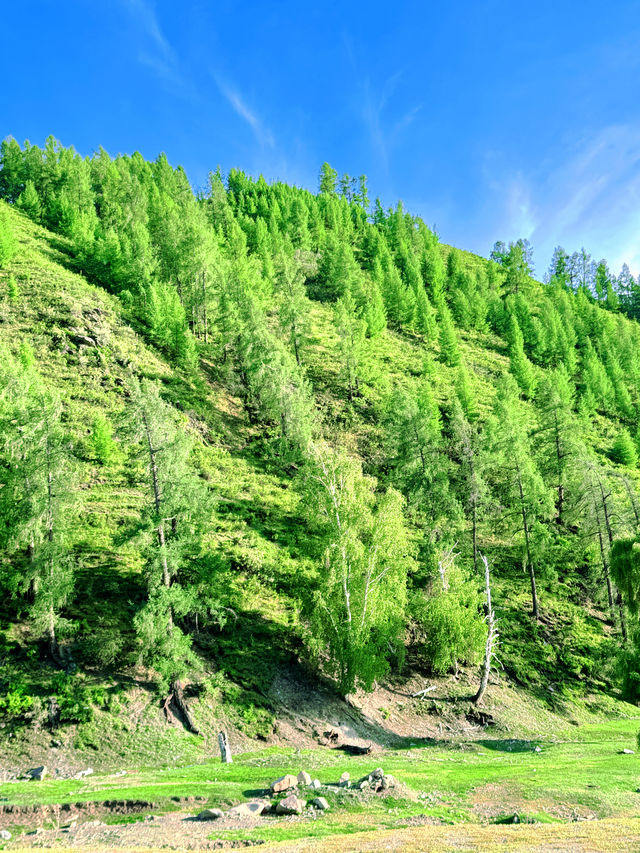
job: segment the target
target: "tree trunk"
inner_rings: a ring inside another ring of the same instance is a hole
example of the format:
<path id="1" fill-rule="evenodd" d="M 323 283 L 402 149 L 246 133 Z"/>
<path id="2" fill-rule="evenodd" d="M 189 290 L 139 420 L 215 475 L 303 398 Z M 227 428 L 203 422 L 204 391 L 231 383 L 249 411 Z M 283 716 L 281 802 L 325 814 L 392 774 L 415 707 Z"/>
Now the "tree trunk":
<path id="1" fill-rule="evenodd" d="M 474 498 L 472 502 L 472 540 L 474 573 L 477 572 L 477 510 L 476 499 Z"/>
<path id="2" fill-rule="evenodd" d="M 626 645 L 628 638 L 625 613 L 624 610 L 624 605 L 622 595 L 618 589 L 617 593 L 617 597 L 616 601 L 618 608 L 620 618 L 621 630 L 623 642 Z"/>
<path id="3" fill-rule="evenodd" d="M 601 556 L 601 559 L 607 588 L 608 602 L 613 616 L 614 606 L 614 601 L 613 592 L 609 568 L 604 539 L 600 522 L 600 516 L 596 505 L 596 510 L 597 532 Z"/>
<path id="4" fill-rule="evenodd" d="M 208 344 L 208 326 L 207 305 L 206 282 L 206 273 L 203 269 L 202 276 L 202 293 L 203 315 L 204 336 L 204 340 L 205 344 Z"/>
<path id="5" fill-rule="evenodd" d="M 485 587 L 487 614 L 486 618 L 488 629 L 481 682 L 477 692 L 472 700 L 476 705 L 481 703 L 487 688 L 491 669 L 491 663 L 497 638 L 496 624 L 495 615 L 492 606 L 490 583 L 490 575 L 488 559 L 483 554 L 481 558 L 484 564 L 485 570 Z"/>
<path id="6" fill-rule="evenodd" d="M 221 759 L 223 763 L 232 763 L 232 757 L 231 750 L 229 745 L 226 731 L 223 730 L 218 733 L 218 739 L 221 755 Z"/>
<path id="7" fill-rule="evenodd" d="M 172 699 L 175 705 L 179 710 L 185 722 L 185 726 L 192 734 L 199 735 L 200 731 L 197 726 L 193 718 L 184 698 L 183 689 L 180 680 L 175 679 L 172 684 Z"/>
<path id="8" fill-rule="evenodd" d="M 555 431 L 556 458 L 558 481 L 558 488 L 557 515 L 556 522 L 560 525 L 562 522 L 563 511 L 564 505 L 564 486 L 562 480 L 562 455 L 560 447 L 560 440 L 558 423 L 557 418 L 557 409 L 554 413 Z"/>
<path id="9" fill-rule="evenodd" d="M 521 511 L 525 538 L 527 565 L 529 571 L 532 596 L 532 614 L 537 621 L 539 615 L 538 602 L 536 584 L 535 572 L 531 555 L 529 528 L 524 498 L 524 492 L 519 470 L 518 471 L 518 482 L 521 505 Z"/>

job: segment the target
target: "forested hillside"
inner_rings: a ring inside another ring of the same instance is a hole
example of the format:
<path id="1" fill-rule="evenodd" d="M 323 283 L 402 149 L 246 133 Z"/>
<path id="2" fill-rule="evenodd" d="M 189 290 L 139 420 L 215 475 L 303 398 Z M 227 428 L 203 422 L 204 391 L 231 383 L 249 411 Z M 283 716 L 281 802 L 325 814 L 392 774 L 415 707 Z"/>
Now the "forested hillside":
<path id="1" fill-rule="evenodd" d="M 103 150 L 87 159 L 49 139 L 44 148 L 3 141 L 0 174 L 0 557 L 2 655 L 0 713 L 14 730 L 52 714 L 51 695 L 61 723 L 87 720 L 107 694 L 95 686 L 143 672 L 182 711 L 186 726 L 197 732 L 188 697 L 199 692 L 234 707 L 236 724 L 251 735 L 269 735 L 274 721 L 266 690 L 279 668 L 294 660 L 331 679 L 343 697 L 409 671 L 439 676 L 472 666 L 479 685 L 488 627 L 484 559 L 489 569 L 499 642 L 492 664 L 517 686 L 555 696 L 599 691 L 640 699 L 637 608 L 640 588 L 640 430 L 639 286 L 627 272 L 621 285 L 602 264 L 580 277 L 577 260 L 558 249 L 545 284 L 533 279 L 527 241 L 496 245 L 490 260 L 441 244 L 435 231 L 403 208 L 370 204 L 366 178 L 352 179 L 323 165 L 317 193 L 236 172 L 211 172 L 206 191 L 195 194 L 183 170 L 139 155 L 111 157 Z"/>

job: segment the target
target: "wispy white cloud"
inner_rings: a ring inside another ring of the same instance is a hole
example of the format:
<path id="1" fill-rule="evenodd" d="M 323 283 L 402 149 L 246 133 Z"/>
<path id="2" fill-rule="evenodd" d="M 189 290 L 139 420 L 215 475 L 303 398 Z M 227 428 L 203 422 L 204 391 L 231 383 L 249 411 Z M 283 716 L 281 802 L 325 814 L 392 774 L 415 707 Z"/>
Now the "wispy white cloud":
<path id="1" fill-rule="evenodd" d="M 570 252 L 583 246 L 597 259 L 605 257 L 616 272 L 625 260 L 636 273 L 640 272 L 640 125 L 619 124 L 602 128 L 599 132 L 581 137 L 565 147 L 562 155 L 528 172 L 511 170 L 493 156 L 487 160 L 486 179 L 493 206 L 492 227 L 496 238 L 512 239 L 522 236 L 532 240 L 541 274 L 555 246 L 562 245 Z"/>
<path id="2" fill-rule="evenodd" d="M 248 105 L 237 89 L 218 76 L 213 77 L 220 92 L 228 102 L 232 108 L 250 127 L 260 145 L 266 147 L 273 148 L 276 144 L 272 133 L 263 123 L 257 115 Z"/>
<path id="3" fill-rule="evenodd" d="M 386 79 L 379 91 L 375 90 L 369 77 L 365 77 L 362 87 L 362 119 L 368 131 L 370 143 L 387 178 L 390 176 L 390 157 L 394 147 L 399 141 L 403 134 L 413 122 L 423 106 L 421 103 L 413 106 L 406 111 L 395 122 L 387 115 L 392 113 L 391 106 L 394 95 L 401 81 L 403 75 L 403 71 L 397 71 Z"/>
<path id="4" fill-rule="evenodd" d="M 198 96 L 193 84 L 184 72 L 177 54 L 163 30 L 153 0 L 120 0 L 121 4 L 134 23 L 138 31 L 137 56 L 138 61 L 152 70 L 163 83 L 182 96 L 197 100 Z"/>

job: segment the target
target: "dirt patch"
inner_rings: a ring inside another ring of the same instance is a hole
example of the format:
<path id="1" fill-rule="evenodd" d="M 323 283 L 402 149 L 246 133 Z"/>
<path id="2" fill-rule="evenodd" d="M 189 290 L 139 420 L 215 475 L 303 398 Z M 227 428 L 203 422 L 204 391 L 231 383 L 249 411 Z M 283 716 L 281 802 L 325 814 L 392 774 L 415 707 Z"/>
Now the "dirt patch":
<path id="1" fill-rule="evenodd" d="M 140 814 L 160 807 L 158 803 L 141 799 L 115 799 L 97 802 L 82 802 L 42 805 L 0 805 L 0 827 L 27 822 L 39 825 L 51 822 L 67 822 L 93 816 L 119 815 L 124 816 Z M 172 797 L 171 801 L 177 803 L 204 803 L 206 798 L 202 797 Z"/>
<path id="2" fill-rule="evenodd" d="M 509 815 L 518 815 L 519 820 L 524 821 L 528 815 L 545 814 L 566 821 L 596 820 L 596 814 L 586 807 L 579 805 L 567 805 L 556 800 L 540 798 L 534 799 L 525 799 L 517 795 L 508 786 L 497 783 L 487 783 L 472 793 L 473 811 L 482 822 L 492 822 Z"/>

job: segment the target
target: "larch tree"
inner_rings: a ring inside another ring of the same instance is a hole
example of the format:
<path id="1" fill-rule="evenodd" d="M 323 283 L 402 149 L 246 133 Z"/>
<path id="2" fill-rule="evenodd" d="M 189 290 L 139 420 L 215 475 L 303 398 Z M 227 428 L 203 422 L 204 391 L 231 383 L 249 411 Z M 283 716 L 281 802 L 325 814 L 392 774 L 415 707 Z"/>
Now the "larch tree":
<path id="1" fill-rule="evenodd" d="M 349 290 L 337 301 L 334 312 L 335 327 L 339 337 L 342 372 L 346 383 L 349 399 L 351 403 L 359 392 L 363 362 L 366 331 L 366 323 L 363 319 Z"/>
<path id="2" fill-rule="evenodd" d="M 534 459 L 528 427 L 528 417 L 523 403 L 519 398 L 519 390 L 512 376 L 506 374 L 500 382 L 492 417 L 488 426 L 490 443 L 493 457 L 492 465 L 496 491 L 501 500 L 503 508 L 503 520 L 514 535 L 523 535 L 523 562 L 529 575 L 532 601 L 532 613 L 535 620 L 540 616 L 536 581 L 536 557 L 533 535 L 535 528 L 550 517 L 553 512 L 553 501 Z"/>
<path id="3" fill-rule="evenodd" d="M 73 564 L 69 540 L 76 503 L 75 475 L 70 443 L 62 426 L 62 405 L 59 397 L 48 389 L 29 359 L 16 360 L 5 350 L 0 353 L 0 459 L 3 484 L 0 494 L 4 524 L 2 534 L 5 548 L 16 557 L 23 555 L 19 570 L 11 577 L 12 591 L 28 595 L 32 630 L 35 635 L 45 637 L 51 658 L 59 664 L 63 663 L 58 636 L 68 625 L 60 613 L 73 588 Z"/>
<path id="4" fill-rule="evenodd" d="M 169 687 L 171 699 L 182 705 L 181 681 L 193 660 L 190 637 L 182 631 L 177 623 L 197 608 L 197 604 L 179 579 L 185 563 L 198 547 L 198 529 L 204 510 L 202 484 L 190 463 L 191 441 L 184 425 L 176 423 L 176 414 L 162 398 L 158 384 L 145 380 L 132 382 L 129 430 L 145 474 L 147 500 L 141 528 L 147 555 L 148 600 L 135 619 L 142 660 L 156 669 L 164 687 Z"/>
<path id="5" fill-rule="evenodd" d="M 281 252 L 276 261 L 276 278 L 280 299 L 279 319 L 281 327 L 292 350 L 298 365 L 301 365 L 301 352 L 306 338 L 310 303 L 307 297 L 302 266 L 293 258 Z"/>

